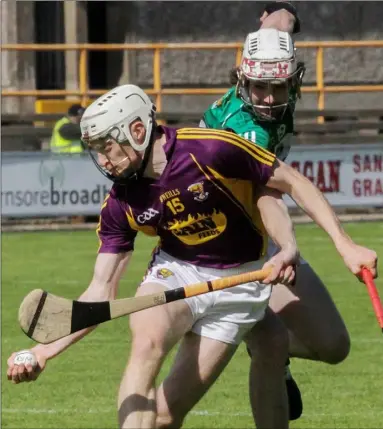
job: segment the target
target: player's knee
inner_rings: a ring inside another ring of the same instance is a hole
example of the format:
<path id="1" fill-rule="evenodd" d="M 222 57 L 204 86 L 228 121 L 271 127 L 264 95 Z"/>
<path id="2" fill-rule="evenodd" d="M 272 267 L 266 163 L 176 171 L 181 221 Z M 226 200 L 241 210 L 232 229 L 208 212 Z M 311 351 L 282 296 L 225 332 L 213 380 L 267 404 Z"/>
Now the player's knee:
<path id="1" fill-rule="evenodd" d="M 131 354 L 131 358 L 137 362 L 142 362 L 142 364 L 146 364 L 151 361 L 159 361 L 165 356 L 165 352 L 164 347 L 162 342 L 159 338 L 155 338 L 150 336 L 138 336 L 140 335 L 134 337 L 132 341 Z"/>
<path id="2" fill-rule="evenodd" d="M 172 429 L 181 428 L 183 423 L 184 417 L 186 416 L 181 415 L 179 412 L 175 413 L 168 412 L 170 411 L 168 410 L 157 410 L 156 424 L 156 428 L 159 429 Z"/>
<path id="3" fill-rule="evenodd" d="M 163 384 L 163 392 L 160 387 L 157 393 L 157 405 L 156 428 L 178 428 L 182 427 L 183 422 L 187 414 L 192 408 L 194 404 L 190 400 L 190 395 L 183 395 L 181 392 L 177 393 L 172 387 L 171 380 L 166 379 Z"/>
<path id="4" fill-rule="evenodd" d="M 288 356 L 288 349 L 289 345 L 288 332 L 283 324 L 274 320 L 270 321 L 265 320 L 260 323 L 258 327 L 257 324 L 249 333 L 246 337 L 245 341 L 250 351 L 252 358 L 264 360 L 274 366 L 276 360 L 285 362 Z"/>
<path id="5" fill-rule="evenodd" d="M 349 354 L 350 350 L 350 338 L 348 332 L 345 330 L 336 335 L 331 337 L 331 341 L 327 342 L 326 346 L 320 351 L 319 356 L 321 361 L 330 364 L 338 364 L 345 360 Z"/>

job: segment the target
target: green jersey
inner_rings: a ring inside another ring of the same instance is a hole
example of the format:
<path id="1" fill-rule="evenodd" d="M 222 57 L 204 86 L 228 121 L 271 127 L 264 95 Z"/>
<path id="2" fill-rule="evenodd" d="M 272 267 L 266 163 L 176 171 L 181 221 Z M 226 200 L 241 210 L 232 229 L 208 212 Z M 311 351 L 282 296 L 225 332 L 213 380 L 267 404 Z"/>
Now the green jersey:
<path id="1" fill-rule="evenodd" d="M 233 87 L 221 98 L 210 106 L 210 107 L 205 113 L 200 125 L 209 128 L 231 130 L 242 137 L 276 154 L 278 158 L 284 160 L 288 155 L 290 148 L 290 144 L 289 140 L 293 133 L 293 116 L 291 110 L 287 108 L 281 120 L 273 122 L 263 121 L 259 121 L 252 112 L 250 108 L 239 98 L 236 95 L 235 87 Z"/>

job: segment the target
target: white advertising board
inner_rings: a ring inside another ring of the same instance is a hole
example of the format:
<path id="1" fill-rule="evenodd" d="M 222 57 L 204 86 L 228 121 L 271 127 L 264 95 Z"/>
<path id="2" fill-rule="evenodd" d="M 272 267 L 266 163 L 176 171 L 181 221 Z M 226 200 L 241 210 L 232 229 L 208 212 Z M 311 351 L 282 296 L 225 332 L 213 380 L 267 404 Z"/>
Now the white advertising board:
<path id="1" fill-rule="evenodd" d="M 80 215 L 98 215 L 104 198 L 111 186 L 111 182 L 102 175 L 93 164 L 88 155 L 59 156 L 41 152 L 27 153 L 2 153 L 2 190 L 1 195 L 2 215 L 12 217 Z M 383 141 L 382 144 L 293 146 L 287 162 L 311 180 L 326 196 L 332 206 L 353 207 L 383 207 Z M 295 205 L 287 196 L 286 201 L 289 206 Z"/>
<path id="2" fill-rule="evenodd" d="M 326 145 L 304 146 L 293 146 L 287 160 L 289 164 L 311 180 L 326 196 L 332 206 L 337 207 L 379 207 L 383 206 L 383 142 L 374 144 Z M 290 206 L 295 204 L 290 198 L 286 198 L 286 202 Z"/>
<path id="3" fill-rule="evenodd" d="M 98 215 L 104 199 L 110 188 L 112 183 L 99 172 L 88 155 L 70 155 L 60 156 L 36 152 L 32 153 L 19 152 L 19 153 L 2 153 L 2 215 L 10 217 L 84 215 Z"/>

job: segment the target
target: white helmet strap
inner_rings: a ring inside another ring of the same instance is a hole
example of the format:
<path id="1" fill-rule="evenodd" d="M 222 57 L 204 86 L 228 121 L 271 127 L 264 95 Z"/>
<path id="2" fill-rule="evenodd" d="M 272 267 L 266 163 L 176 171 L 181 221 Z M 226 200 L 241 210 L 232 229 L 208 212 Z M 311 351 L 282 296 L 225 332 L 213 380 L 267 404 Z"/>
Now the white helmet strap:
<path id="1" fill-rule="evenodd" d="M 139 152 L 145 151 L 149 145 L 151 137 L 154 120 L 154 111 L 153 106 L 149 115 L 147 114 L 147 110 L 143 111 L 144 115 L 140 115 L 140 109 L 135 112 L 135 116 L 126 120 L 121 121 L 120 123 L 115 125 L 109 130 L 107 134 L 113 138 L 117 143 L 122 144 L 128 141 L 133 149 Z M 131 133 L 130 128 L 132 123 L 136 120 L 141 120 L 142 116 L 148 116 L 148 118 L 145 125 L 146 133 L 144 142 L 141 144 L 137 144 L 134 138 Z"/>
<path id="2" fill-rule="evenodd" d="M 130 144 L 134 150 L 139 151 L 145 151 L 148 146 L 149 146 L 151 137 L 152 136 L 153 120 L 153 114 L 151 114 L 148 119 L 146 124 L 145 125 L 146 133 L 144 142 L 141 144 L 136 144 L 133 137 L 130 132 L 130 129 L 128 129 L 128 139 Z"/>

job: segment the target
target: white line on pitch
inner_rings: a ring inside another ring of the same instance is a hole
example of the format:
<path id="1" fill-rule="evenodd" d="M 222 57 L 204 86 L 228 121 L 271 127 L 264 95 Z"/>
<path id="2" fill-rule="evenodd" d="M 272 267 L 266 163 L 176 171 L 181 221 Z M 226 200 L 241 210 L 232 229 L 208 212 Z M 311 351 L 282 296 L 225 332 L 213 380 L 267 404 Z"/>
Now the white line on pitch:
<path id="1" fill-rule="evenodd" d="M 25 279 L 27 280 L 20 280 L 14 279 L 13 278 L 12 283 L 16 283 L 18 286 L 29 285 L 47 284 L 56 285 L 79 285 L 81 284 L 85 286 L 86 282 L 77 280 L 51 280 L 47 279 L 37 280 L 31 280 Z"/>
<path id="2" fill-rule="evenodd" d="M 97 409 L 49 409 L 27 408 L 15 409 L 17 408 L 2 408 L 2 413 L 15 414 L 21 413 L 34 414 L 64 414 L 68 413 L 85 414 L 93 414 L 109 413 L 117 411 L 113 408 Z M 189 414 L 201 416 L 216 416 L 237 417 L 242 416 L 247 417 L 251 417 L 251 412 L 235 412 L 231 413 L 227 412 L 203 410 L 193 410 Z M 383 410 L 367 410 L 362 412 L 358 411 L 352 412 L 348 411 L 346 415 L 370 416 L 378 416 L 383 415 Z M 315 417 L 344 417 L 344 413 L 317 413 L 309 414 L 305 413 L 302 417 L 306 417 L 310 418 Z"/>

